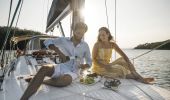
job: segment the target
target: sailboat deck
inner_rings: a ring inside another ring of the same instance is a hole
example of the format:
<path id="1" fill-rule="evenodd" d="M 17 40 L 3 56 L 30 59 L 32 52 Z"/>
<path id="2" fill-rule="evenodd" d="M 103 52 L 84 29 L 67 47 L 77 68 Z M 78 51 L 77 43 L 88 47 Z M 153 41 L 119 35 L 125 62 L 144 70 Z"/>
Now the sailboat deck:
<path id="1" fill-rule="evenodd" d="M 131 79 L 120 79 L 121 83 L 116 91 L 109 89 L 104 88 L 104 84 L 105 80 L 103 77 L 100 81 L 95 83 L 96 84 L 89 85 L 83 84 L 79 82 L 79 79 L 73 81 L 71 85 L 64 87 L 55 87 L 47 85 L 42 84 L 40 88 L 38 90 L 34 95 L 30 97 L 30 100 L 170 100 L 170 91 L 150 84 L 144 84 Z M 29 69 L 27 68 L 32 67 L 26 63 L 26 59 L 24 59 L 28 57 L 23 56 L 21 56 L 17 61 L 16 66 L 14 71 L 12 71 L 10 75 L 6 74 L 5 79 L 3 83 L 3 91 L 0 91 L 0 100 L 19 100 L 24 92 L 28 85 L 24 78 L 27 77 L 28 73 L 29 73 Z M 37 63 L 35 59 L 31 57 L 27 58 L 31 60 L 30 61 L 34 67 Z"/>
<path id="2" fill-rule="evenodd" d="M 168 95 L 170 92 L 161 88 L 156 87 L 152 85 L 148 85 L 134 81 L 135 80 L 121 79 L 121 83 L 123 83 L 119 86 L 118 90 L 114 91 L 113 90 L 104 88 L 103 83 L 102 81 L 97 83 L 93 85 L 85 85 L 78 82 L 77 80 L 75 81 L 70 85 L 66 87 L 62 87 L 62 88 L 55 87 L 44 85 L 43 89 L 39 91 L 33 96 L 32 95 L 31 100 L 39 100 L 43 98 L 43 100 L 84 100 L 170 100 L 170 96 Z"/>

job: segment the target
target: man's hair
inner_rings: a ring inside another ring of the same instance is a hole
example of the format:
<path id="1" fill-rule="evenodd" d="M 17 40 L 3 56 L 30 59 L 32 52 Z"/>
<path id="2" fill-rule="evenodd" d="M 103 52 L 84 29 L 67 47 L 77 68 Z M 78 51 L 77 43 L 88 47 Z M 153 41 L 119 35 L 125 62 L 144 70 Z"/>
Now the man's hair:
<path id="1" fill-rule="evenodd" d="M 88 28 L 86 24 L 82 22 L 78 22 L 78 24 L 77 22 L 74 28 L 73 26 L 73 30 L 75 30 L 80 28 L 85 30 L 85 33 L 88 29 Z"/>

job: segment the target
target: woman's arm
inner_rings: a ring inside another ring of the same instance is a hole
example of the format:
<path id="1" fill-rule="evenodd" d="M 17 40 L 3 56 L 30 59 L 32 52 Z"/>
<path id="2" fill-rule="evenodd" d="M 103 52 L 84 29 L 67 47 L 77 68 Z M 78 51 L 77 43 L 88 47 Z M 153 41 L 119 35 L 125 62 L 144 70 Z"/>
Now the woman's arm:
<path id="1" fill-rule="evenodd" d="M 119 47 L 116 43 L 112 42 L 111 44 L 112 48 L 114 48 L 116 52 L 118 52 L 125 60 L 125 61 L 129 62 L 129 58 L 127 56 Z"/>
<path id="2" fill-rule="evenodd" d="M 115 49 L 116 52 L 118 52 L 124 59 L 127 62 L 129 66 L 131 66 L 131 67 L 129 67 L 130 68 L 130 70 L 134 70 L 135 71 L 135 69 L 132 63 L 130 61 L 126 54 L 119 48 L 119 46 L 115 43 L 113 41 L 112 46 Z M 132 67 L 133 66 L 133 67 Z"/>

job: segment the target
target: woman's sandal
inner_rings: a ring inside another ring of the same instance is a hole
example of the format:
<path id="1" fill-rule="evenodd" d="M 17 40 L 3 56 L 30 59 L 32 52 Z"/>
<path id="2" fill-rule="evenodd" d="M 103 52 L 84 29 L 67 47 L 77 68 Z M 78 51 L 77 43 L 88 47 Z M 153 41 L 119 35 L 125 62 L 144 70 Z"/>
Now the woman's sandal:
<path id="1" fill-rule="evenodd" d="M 111 79 L 113 80 L 106 80 L 104 83 L 104 85 L 105 87 L 113 90 L 117 90 L 119 85 L 121 84 L 120 80 L 116 79 Z"/>

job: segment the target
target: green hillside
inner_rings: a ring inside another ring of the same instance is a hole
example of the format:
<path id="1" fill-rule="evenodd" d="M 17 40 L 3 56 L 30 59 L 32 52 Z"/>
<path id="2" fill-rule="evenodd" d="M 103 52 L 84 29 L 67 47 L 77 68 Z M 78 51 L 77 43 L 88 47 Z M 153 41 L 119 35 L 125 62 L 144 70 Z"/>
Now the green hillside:
<path id="1" fill-rule="evenodd" d="M 30 35 L 38 35 L 42 34 L 42 33 L 31 30 L 23 29 L 16 28 L 12 28 L 8 39 L 7 42 L 7 44 L 5 48 L 7 50 L 11 49 L 10 48 L 10 40 L 13 35 L 15 36 Z M 6 35 L 7 31 L 7 27 L 3 26 L 5 27 L 0 26 L 0 51 L 2 48 L 2 46 L 4 42 Z M 17 45 L 22 48 L 23 48 L 23 47 L 25 43 L 23 42 L 22 42 Z"/>
<path id="2" fill-rule="evenodd" d="M 135 47 L 134 49 L 152 49 L 159 46 L 161 47 L 157 48 L 159 50 L 170 50 L 170 38 L 169 40 L 158 42 L 149 43 L 141 44 Z M 162 44 L 166 43 L 167 44 L 163 45 Z M 161 45 L 163 46 L 160 46 Z"/>

